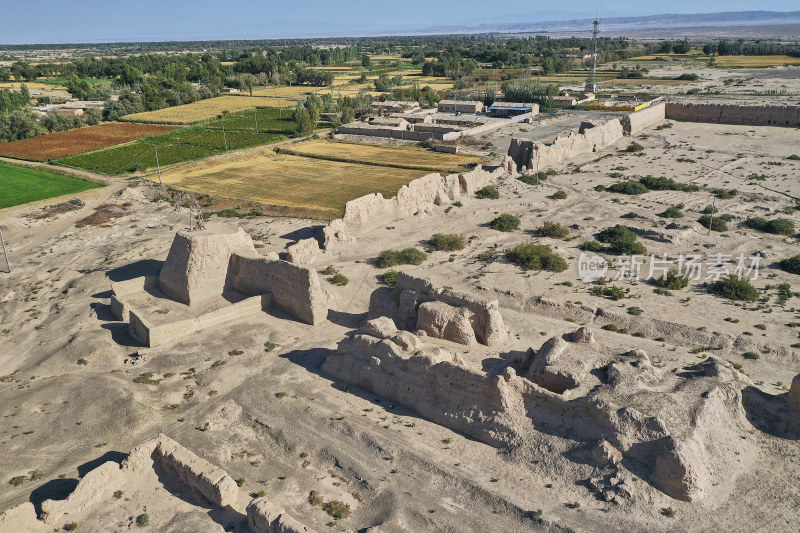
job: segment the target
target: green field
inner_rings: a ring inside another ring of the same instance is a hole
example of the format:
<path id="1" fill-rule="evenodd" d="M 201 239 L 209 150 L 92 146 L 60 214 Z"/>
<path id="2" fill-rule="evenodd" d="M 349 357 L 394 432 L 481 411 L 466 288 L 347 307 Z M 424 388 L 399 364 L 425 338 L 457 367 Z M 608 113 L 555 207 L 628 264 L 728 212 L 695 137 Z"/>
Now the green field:
<path id="1" fill-rule="evenodd" d="M 141 139 L 135 142 L 58 159 L 56 163 L 109 175 L 115 175 L 156 169 L 155 149 L 158 149 L 159 162 L 162 167 L 203 158 L 222 153 L 226 150 L 221 119 Z M 271 108 L 256 109 L 258 120 L 258 134 L 255 129 L 255 117 L 252 110 L 232 114 L 224 120 L 228 150 L 235 150 L 279 142 L 290 137 L 296 128 L 292 110 Z"/>
<path id="2" fill-rule="evenodd" d="M 0 209 L 48 198 L 75 193 L 103 186 L 96 183 L 58 175 L 31 168 L 0 163 Z"/>

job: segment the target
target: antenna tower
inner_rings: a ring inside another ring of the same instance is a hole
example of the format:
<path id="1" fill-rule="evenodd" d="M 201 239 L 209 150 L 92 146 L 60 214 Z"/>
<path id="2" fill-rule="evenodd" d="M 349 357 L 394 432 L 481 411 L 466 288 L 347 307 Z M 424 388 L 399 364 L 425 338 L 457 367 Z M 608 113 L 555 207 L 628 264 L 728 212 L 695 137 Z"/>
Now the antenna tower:
<path id="1" fill-rule="evenodd" d="M 597 38 L 599 30 L 598 28 L 600 20 L 596 18 L 593 21 L 591 65 L 585 87 L 585 91 L 594 93 L 597 89 L 596 80 L 597 44 Z"/>

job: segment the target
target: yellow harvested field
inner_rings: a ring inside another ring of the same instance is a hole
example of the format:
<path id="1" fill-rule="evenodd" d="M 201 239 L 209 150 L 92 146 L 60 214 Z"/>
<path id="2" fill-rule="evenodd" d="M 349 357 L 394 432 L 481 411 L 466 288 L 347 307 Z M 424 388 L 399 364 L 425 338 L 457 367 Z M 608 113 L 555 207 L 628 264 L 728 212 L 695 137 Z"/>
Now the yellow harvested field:
<path id="1" fill-rule="evenodd" d="M 425 171 L 400 169 L 330 161 L 322 164 L 317 159 L 288 155 L 280 155 L 269 149 L 263 148 L 245 152 L 245 156 L 234 154 L 189 165 L 165 172 L 162 179 L 164 183 L 178 189 L 221 197 L 253 201 L 274 206 L 300 209 L 307 215 L 330 220 L 342 215 L 346 202 L 366 194 L 378 192 L 387 197 L 393 196 L 401 186 L 425 174 Z"/>
<path id="2" fill-rule="evenodd" d="M 59 85 L 49 84 L 38 82 L 0 82 L 0 89 L 12 89 L 19 90 L 21 85 L 26 85 L 29 90 L 65 90 L 65 87 Z"/>
<path id="3" fill-rule="evenodd" d="M 311 87 L 302 85 L 289 87 L 287 86 L 273 87 L 269 87 L 254 89 L 253 94 L 255 96 L 265 96 L 283 98 L 303 98 L 305 94 L 317 93 L 320 91 L 330 91 L 329 87 Z"/>
<path id="4" fill-rule="evenodd" d="M 294 107 L 296 102 L 289 100 L 243 96 L 222 96 L 154 111 L 125 115 L 122 120 L 131 122 L 156 123 L 190 124 L 196 122 L 215 118 L 224 111 L 233 112 L 241 111 L 258 107 Z"/>
<path id="5" fill-rule="evenodd" d="M 800 65 L 800 57 L 794 57 L 783 55 L 755 56 L 749 56 L 741 55 L 739 56 L 719 56 L 715 58 L 714 65 L 720 67 L 763 67 L 787 65 Z"/>
<path id="6" fill-rule="evenodd" d="M 371 145 L 367 144 L 318 140 L 311 140 L 300 143 L 288 145 L 282 148 L 296 155 L 306 155 L 325 159 L 381 165 L 413 168 L 450 173 L 462 171 L 464 166 L 483 162 L 482 158 L 468 155 L 440 153 L 414 146 Z"/>

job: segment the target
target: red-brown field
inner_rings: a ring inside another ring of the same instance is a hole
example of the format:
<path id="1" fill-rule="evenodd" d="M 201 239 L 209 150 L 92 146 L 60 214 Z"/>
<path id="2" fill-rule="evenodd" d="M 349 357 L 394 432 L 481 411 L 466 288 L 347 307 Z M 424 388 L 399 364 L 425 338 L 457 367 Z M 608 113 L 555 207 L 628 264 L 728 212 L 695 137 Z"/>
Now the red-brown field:
<path id="1" fill-rule="evenodd" d="M 108 123 L 64 132 L 45 135 L 24 140 L 0 144 L 0 156 L 37 161 L 45 161 L 98 149 L 126 142 L 176 129 L 175 126 L 133 124 L 122 123 Z"/>

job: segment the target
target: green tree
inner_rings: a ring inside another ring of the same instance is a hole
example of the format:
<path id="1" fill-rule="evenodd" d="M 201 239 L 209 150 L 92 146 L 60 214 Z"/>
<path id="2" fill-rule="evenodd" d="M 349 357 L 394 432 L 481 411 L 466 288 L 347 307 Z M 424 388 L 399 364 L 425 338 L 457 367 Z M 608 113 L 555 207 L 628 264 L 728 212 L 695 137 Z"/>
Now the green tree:
<path id="1" fill-rule="evenodd" d="M 298 103 L 294 113 L 294 117 L 296 124 L 296 130 L 299 135 L 304 136 L 312 133 L 314 125 L 309 112 L 302 104 Z"/>

